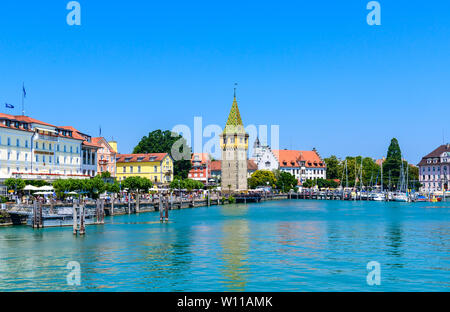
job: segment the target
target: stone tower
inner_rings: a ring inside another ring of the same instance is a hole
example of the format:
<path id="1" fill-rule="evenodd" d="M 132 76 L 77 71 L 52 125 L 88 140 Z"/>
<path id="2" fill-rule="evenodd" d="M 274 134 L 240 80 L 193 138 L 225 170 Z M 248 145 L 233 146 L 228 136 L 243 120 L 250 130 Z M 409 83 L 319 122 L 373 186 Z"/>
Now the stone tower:
<path id="1" fill-rule="evenodd" d="M 220 144 L 222 152 L 221 175 L 221 184 L 222 192 L 237 192 L 247 190 L 247 160 L 248 140 L 249 136 L 245 131 L 238 107 L 235 95 L 225 128 L 222 134 L 220 134 Z"/>

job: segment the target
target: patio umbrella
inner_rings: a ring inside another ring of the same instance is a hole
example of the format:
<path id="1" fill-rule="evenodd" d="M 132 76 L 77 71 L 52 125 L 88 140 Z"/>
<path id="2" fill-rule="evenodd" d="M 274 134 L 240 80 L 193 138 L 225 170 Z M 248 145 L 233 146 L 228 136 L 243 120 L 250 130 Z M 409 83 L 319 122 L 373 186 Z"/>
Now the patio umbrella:
<path id="1" fill-rule="evenodd" d="M 26 185 L 23 190 L 28 190 L 30 191 L 39 190 L 39 188 L 32 185 Z"/>
<path id="2" fill-rule="evenodd" d="M 51 186 L 42 186 L 38 188 L 38 190 L 43 191 L 52 191 L 55 189 Z"/>

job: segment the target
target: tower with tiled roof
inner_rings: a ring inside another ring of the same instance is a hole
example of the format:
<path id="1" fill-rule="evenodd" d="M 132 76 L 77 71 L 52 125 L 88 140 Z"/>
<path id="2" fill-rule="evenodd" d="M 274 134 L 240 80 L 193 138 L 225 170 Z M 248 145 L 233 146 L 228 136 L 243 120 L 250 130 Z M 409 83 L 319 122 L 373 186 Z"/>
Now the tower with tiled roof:
<path id="1" fill-rule="evenodd" d="M 248 139 L 249 135 L 245 131 L 244 126 L 241 118 L 235 93 L 234 98 L 224 131 L 220 136 L 220 142 L 222 153 L 221 176 L 221 186 L 223 192 L 237 192 L 247 190 L 247 161 Z"/>

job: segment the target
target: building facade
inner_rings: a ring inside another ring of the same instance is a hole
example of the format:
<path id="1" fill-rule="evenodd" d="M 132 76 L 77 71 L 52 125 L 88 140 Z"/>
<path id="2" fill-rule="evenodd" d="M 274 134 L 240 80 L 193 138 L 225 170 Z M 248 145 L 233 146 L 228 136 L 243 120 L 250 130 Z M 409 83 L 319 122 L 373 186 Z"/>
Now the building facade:
<path id="1" fill-rule="evenodd" d="M 116 152 L 114 148 L 107 142 L 105 138 L 101 137 L 96 137 L 91 140 L 97 145 L 101 147 L 97 150 L 97 172 L 100 174 L 104 172 L 109 172 L 111 175 L 111 177 L 116 177 Z"/>
<path id="2" fill-rule="evenodd" d="M 61 127 L 37 120 L 27 116 L 17 116 L 5 114 L 0 114 L 0 180 L 12 178 L 52 180 L 60 178 L 86 178 L 90 176 L 82 172 L 82 152 L 84 139 L 72 130 L 71 127 Z"/>
<path id="3" fill-rule="evenodd" d="M 245 131 L 238 107 L 236 96 L 234 96 L 231 110 L 226 123 L 224 131 L 220 135 L 220 144 L 222 152 L 221 173 L 221 185 L 222 191 L 237 192 L 247 190 L 247 161 L 248 139 L 249 135 Z"/>
<path id="4" fill-rule="evenodd" d="M 188 178 L 199 181 L 205 184 L 207 184 L 211 178 L 211 156 L 207 153 L 193 153 L 191 159 L 192 167 L 188 174 Z"/>
<path id="5" fill-rule="evenodd" d="M 326 165 L 318 153 L 315 148 L 311 151 L 283 150 L 274 150 L 274 153 L 278 160 L 279 169 L 282 171 L 287 172 L 293 175 L 299 181 L 299 185 L 302 185 L 302 183 L 309 179 L 320 179 L 318 178 L 326 179 Z"/>
<path id="6" fill-rule="evenodd" d="M 147 154 L 117 154 L 116 159 L 116 176 L 118 181 L 122 181 L 128 177 L 133 176 L 139 176 L 147 178 L 157 185 L 166 185 L 173 181 L 173 174 L 174 170 L 172 157 L 167 153 L 149 153 Z"/>
<path id="7" fill-rule="evenodd" d="M 97 152 L 100 146 L 93 142 L 92 137 L 89 135 L 81 132 L 73 127 L 69 126 L 62 127 L 62 128 L 72 132 L 73 136 L 78 139 L 82 140 L 81 149 L 81 170 L 82 174 L 87 176 L 94 177 L 97 173 Z"/>
<path id="8" fill-rule="evenodd" d="M 211 176 L 213 180 L 217 181 L 221 181 L 222 165 L 221 166 L 222 162 L 221 160 L 216 160 L 211 162 Z M 247 160 L 247 178 L 250 178 L 251 176 L 258 168 L 256 164 L 253 160 Z"/>
<path id="9" fill-rule="evenodd" d="M 257 137 L 254 144 L 253 155 L 252 160 L 256 163 L 258 170 L 267 170 L 271 171 L 279 168 L 278 160 L 277 159 L 275 155 L 271 149 L 267 144 L 262 145 Z"/>
<path id="10" fill-rule="evenodd" d="M 419 181 L 421 184 L 421 191 L 429 192 L 436 191 L 449 190 L 450 170 L 450 144 L 448 143 L 440 146 L 422 158 L 422 159 L 418 165 L 419 169 Z"/>

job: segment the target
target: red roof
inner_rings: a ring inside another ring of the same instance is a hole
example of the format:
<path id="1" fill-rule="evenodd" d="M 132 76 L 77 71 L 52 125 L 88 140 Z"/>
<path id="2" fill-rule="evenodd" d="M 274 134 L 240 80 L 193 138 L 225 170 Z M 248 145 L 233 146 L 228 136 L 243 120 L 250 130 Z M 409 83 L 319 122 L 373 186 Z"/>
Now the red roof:
<path id="1" fill-rule="evenodd" d="M 2 118 L 19 121 L 29 123 L 34 123 L 57 128 L 57 127 L 51 124 L 26 116 L 18 115 L 10 115 L 8 114 L 0 113 L 0 118 Z"/>
<path id="2" fill-rule="evenodd" d="M 208 153 L 193 153 L 191 157 L 191 163 L 193 163 L 196 159 L 194 158 L 198 158 L 199 159 L 201 164 L 205 164 L 209 159 L 210 161 L 210 157 Z"/>
<path id="3" fill-rule="evenodd" d="M 273 150 L 274 155 L 275 155 L 279 162 L 280 167 L 297 167 L 301 166 L 297 163 L 300 161 L 305 161 L 305 167 L 312 168 L 327 168 L 325 163 L 320 157 L 316 150 L 308 151 L 286 150 Z"/>
<path id="4" fill-rule="evenodd" d="M 90 143 L 86 138 L 91 136 L 82 133 L 73 127 L 71 126 L 61 126 L 60 129 L 64 129 L 67 130 L 72 131 L 72 137 L 76 139 L 83 140 L 82 145 L 83 145 L 96 148 L 101 148 L 102 146 L 93 142 L 92 143 L 92 138 Z"/>
<path id="5" fill-rule="evenodd" d="M 133 162 L 152 162 L 161 161 L 169 154 L 167 153 L 147 153 L 145 154 L 117 154 L 116 159 L 116 163 Z"/>
<path id="6" fill-rule="evenodd" d="M 99 146 L 103 147 L 102 143 L 103 144 L 113 153 L 116 153 L 113 148 L 112 148 L 104 137 L 95 137 L 91 139 L 91 142 Z"/>

